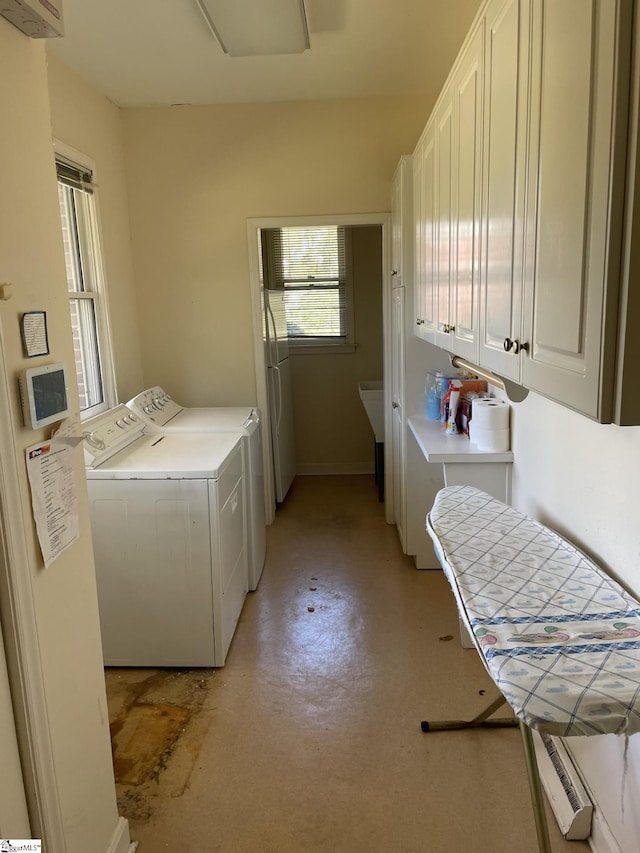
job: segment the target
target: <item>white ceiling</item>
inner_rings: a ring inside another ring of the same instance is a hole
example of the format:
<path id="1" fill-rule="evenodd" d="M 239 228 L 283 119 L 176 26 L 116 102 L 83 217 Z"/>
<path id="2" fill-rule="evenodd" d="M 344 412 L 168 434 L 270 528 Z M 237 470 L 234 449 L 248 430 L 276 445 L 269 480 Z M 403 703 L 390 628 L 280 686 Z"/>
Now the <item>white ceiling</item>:
<path id="1" fill-rule="evenodd" d="M 181 104 L 200 104 L 438 94 L 480 4 L 480 0 L 305 0 L 312 48 L 302 54 L 264 57 L 230 57 L 225 55 L 207 27 L 194 0 L 63 0 L 65 38 L 48 40 L 48 50 L 121 107 Z"/>

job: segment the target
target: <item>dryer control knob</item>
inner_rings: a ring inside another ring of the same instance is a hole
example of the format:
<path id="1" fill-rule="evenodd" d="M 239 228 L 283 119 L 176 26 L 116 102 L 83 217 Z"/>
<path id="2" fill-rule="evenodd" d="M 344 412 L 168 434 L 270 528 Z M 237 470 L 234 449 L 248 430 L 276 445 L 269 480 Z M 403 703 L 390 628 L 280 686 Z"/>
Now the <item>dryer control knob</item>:
<path id="1" fill-rule="evenodd" d="M 92 446 L 100 450 L 105 450 L 105 445 L 104 440 L 98 435 L 94 432 L 85 431 L 83 434 L 84 439 Z"/>

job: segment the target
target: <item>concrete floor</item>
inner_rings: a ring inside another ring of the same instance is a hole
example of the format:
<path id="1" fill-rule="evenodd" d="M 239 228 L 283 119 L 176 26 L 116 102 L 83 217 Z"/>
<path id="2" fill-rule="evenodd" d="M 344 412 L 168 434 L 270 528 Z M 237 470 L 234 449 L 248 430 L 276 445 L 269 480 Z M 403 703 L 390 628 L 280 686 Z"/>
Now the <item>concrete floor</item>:
<path id="1" fill-rule="evenodd" d="M 495 694 L 475 651 L 460 648 L 455 604 L 441 571 L 415 571 L 412 560 L 402 554 L 395 527 L 386 524 L 372 476 L 298 478 L 268 533 L 267 564 L 258 590 L 248 596 L 225 667 L 219 670 L 110 670 L 106 673 L 119 804 L 141 853 L 214 853 L 537 853 L 537 845 L 518 729 L 501 729 L 422 734 L 420 720 L 474 716 Z M 549 811 L 553 853 L 587 853 L 585 842 L 564 842 Z"/>

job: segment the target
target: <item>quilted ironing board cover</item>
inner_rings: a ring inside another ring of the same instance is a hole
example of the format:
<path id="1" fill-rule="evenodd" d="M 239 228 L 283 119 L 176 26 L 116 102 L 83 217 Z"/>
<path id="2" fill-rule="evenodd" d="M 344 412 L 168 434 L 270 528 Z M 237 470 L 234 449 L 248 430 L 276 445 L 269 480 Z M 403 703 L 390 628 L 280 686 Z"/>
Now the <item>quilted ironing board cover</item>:
<path id="1" fill-rule="evenodd" d="M 568 736 L 620 733 L 632 734 L 640 730 L 640 604 L 576 548 L 554 532 L 529 517 L 473 487 L 455 486 L 441 489 L 427 518 L 427 527 L 442 566 L 486 668 L 517 716 L 531 727 L 553 735 Z"/>

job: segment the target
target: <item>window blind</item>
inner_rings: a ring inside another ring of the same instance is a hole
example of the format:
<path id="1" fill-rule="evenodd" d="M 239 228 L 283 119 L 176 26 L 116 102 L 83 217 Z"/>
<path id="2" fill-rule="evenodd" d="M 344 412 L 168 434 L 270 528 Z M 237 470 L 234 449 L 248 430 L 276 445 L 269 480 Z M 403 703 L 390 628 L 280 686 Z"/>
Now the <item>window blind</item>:
<path id="1" fill-rule="evenodd" d="M 264 265 L 267 287 L 285 290 L 285 308 L 289 338 L 298 340 L 319 339 L 347 339 L 347 305 L 345 249 L 345 228 L 337 226 L 320 226 L 316 227 L 296 227 L 277 229 L 266 229 L 263 233 L 263 248 L 267 259 Z"/>
<path id="2" fill-rule="evenodd" d="M 95 188 L 92 172 L 62 160 L 56 160 L 56 170 L 58 182 L 74 189 L 80 190 L 89 193 L 93 193 Z"/>

